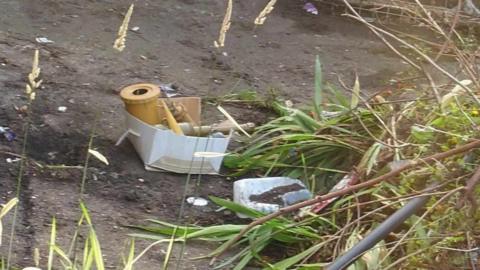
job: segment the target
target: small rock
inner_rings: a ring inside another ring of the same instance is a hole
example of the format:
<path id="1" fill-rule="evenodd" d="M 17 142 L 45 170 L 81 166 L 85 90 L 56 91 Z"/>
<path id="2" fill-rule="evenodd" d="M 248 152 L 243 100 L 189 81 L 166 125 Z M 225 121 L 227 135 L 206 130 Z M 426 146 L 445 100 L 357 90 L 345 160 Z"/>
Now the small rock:
<path id="1" fill-rule="evenodd" d="M 27 113 L 28 111 L 28 106 L 26 105 L 24 105 L 20 107 L 17 109 L 18 112 L 23 113 Z"/>
<path id="2" fill-rule="evenodd" d="M 59 106 L 57 109 L 58 112 L 66 112 L 67 111 L 67 107 L 65 106 Z"/>
<path id="3" fill-rule="evenodd" d="M 48 152 L 47 154 L 50 160 L 51 160 L 55 159 L 57 154 L 59 153 L 57 152 Z"/>
<path id="4" fill-rule="evenodd" d="M 139 197 L 137 193 L 138 192 L 132 191 L 131 191 L 126 194 L 125 194 L 124 198 L 128 201 L 135 202 L 139 201 Z"/>
<path id="5" fill-rule="evenodd" d="M 136 32 L 138 32 L 140 28 L 141 27 L 135 26 L 131 28 L 131 31 Z"/>

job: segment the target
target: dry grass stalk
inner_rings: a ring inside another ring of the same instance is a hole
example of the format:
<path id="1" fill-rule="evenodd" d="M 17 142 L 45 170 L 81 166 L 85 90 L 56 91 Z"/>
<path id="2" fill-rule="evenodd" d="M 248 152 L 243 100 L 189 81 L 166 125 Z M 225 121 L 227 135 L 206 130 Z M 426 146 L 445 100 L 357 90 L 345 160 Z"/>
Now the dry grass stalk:
<path id="1" fill-rule="evenodd" d="M 125 47 L 126 36 L 127 34 L 129 22 L 133 11 L 134 5 L 135 4 L 131 4 L 128 10 L 120 27 L 118 32 L 117 37 L 114 43 L 113 48 L 121 52 Z"/>
<path id="2" fill-rule="evenodd" d="M 224 47 L 225 41 L 226 33 L 229 29 L 231 24 L 231 18 L 233 5 L 233 1 L 229 0 L 228 3 L 226 11 L 222 24 L 219 34 L 219 36 L 218 40 L 214 41 L 214 46 L 218 48 L 223 47 Z"/>
<path id="3" fill-rule="evenodd" d="M 416 15 L 421 11 L 415 1 L 405 0 L 347 0 L 357 10 L 371 12 L 375 15 L 384 15 L 387 19 L 389 16 L 400 17 L 411 20 L 418 19 Z M 476 11 L 472 9 L 471 2 L 467 0 L 461 9 L 453 8 L 449 8 L 446 4 L 442 7 L 439 3 L 435 5 L 430 5 L 422 4 L 433 16 L 446 22 L 451 22 L 458 15 L 458 24 L 468 26 L 474 24 L 478 26 L 480 22 Z M 334 8 L 341 8 L 345 6 L 340 1 L 322 0 L 316 0 L 323 5 L 328 5 Z"/>
<path id="4" fill-rule="evenodd" d="M 42 83 L 42 79 L 37 81 L 40 75 L 39 60 L 39 51 L 35 49 L 35 51 L 32 63 L 32 69 L 28 76 L 28 81 L 26 85 L 26 94 L 28 98 L 28 105 L 31 105 L 35 99 L 36 95 L 36 91 Z M 19 166 L 17 178 L 16 189 L 15 194 L 17 198 L 20 197 L 21 192 L 22 188 L 22 184 L 24 173 L 26 167 L 27 151 L 27 145 L 31 118 L 28 113 L 24 129 L 22 146 L 21 159 Z M 13 208 L 13 219 L 11 224 L 10 237 L 7 256 L 6 261 L 6 267 L 2 267 L 2 269 L 10 269 L 10 265 L 12 252 L 14 243 L 15 235 L 16 224 L 18 212 L 18 207 L 15 201 Z M 31 106 L 28 106 L 28 112 L 32 111 L 31 110 Z M 0 218 L 3 216 L 0 210 Z M 1 210 L 4 211 L 5 207 Z"/>
<path id="5" fill-rule="evenodd" d="M 28 97 L 30 102 L 34 100 L 36 95 L 36 91 L 40 86 L 42 82 L 42 80 L 37 81 L 38 78 L 40 74 L 40 68 L 38 67 L 39 61 L 39 51 L 35 50 L 34 56 L 32 64 L 32 69 L 28 76 L 28 82 L 26 85 L 26 93 Z"/>
<path id="6" fill-rule="evenodd" d="M 400 43 L 415 52 L 419 56 L 425 60 L 429 63 L 438 71 L 447 77 L 451 80 L 456 84 L 463 88 L 468 94 L 476 103 L 480 105 L 480 100 L 474 93 L 473 89 L 467 86 L 462 84 L 459 79 L 446 70 L 426 54 L 410 43 L 387 31 L 372 24 L 368 22 L 349 4 L 347 0 L 342 0 L 348 8 L 353 14 L 346 14 L 345 16 L 352 18 L 361 22 L 367 26 L 371 31 L 380 36 L 383 35 L 387 36 Z M 394 46 L 389 42 L 387 41 L 391 48 Z M 477 80 L 475 77 L 472 81 L 476 82 Z M 382 39 L 384 42 L 386 40 Z M 401 57 L 406 59 L 406 57 Z M 418 69 L 421 70 L 421 68 Z"/>
<path id="7" fill-rule="evenodd" d="M 217 108 L 221 113 L 225 115 L 228 120 L 232 123 L 233 123 L 234 126 L 248 137 L 251 138 L 251 135 L 242 128 L 238 123 L 224 108 L 219 105 Z"/>
<path id="8" fill-rule="evenodd" d="M 268 14 L 272 12 L 277 1 L 278 0 L 270 0 L 263 10 L 261 12 L 256 18 L 254 22 L 257 25 L 262 25 L 265 21 Z"/>

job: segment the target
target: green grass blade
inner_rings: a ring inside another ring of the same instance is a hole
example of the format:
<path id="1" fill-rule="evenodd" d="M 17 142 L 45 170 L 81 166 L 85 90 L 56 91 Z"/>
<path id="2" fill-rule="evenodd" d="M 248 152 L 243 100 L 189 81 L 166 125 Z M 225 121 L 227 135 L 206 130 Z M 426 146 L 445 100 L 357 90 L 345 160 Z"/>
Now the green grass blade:
<path id="1" fill-rule="evenodd" d="M 103 258 L 102 254 L 101 247 L 93 227 L 90 229 L 90 233 L 89 235 L 91 248 L 93 251 L 93 256 L 96 264 L 97 270 L 103 270 L 105 269 L 104 266 Z"/>
<path id="2" fill-rule="evenodd" d="M 381 151 L 383 147 L 383 144 L 376 142 L 366 151 L 360 162 L 357 168 L 364 169 L 366 173 L 366 175 L 369 175 L 374 166 L 377 164 L 377 160 Z"/>
<path id="3" fill-rule="evenodd" d="M 299 262 L 303 259 L 318 251 L 323 245 L 322 243 L 315 245 L 300 253 L 294 256 L 288 258 L 276 263 L 273 265 L 274 269 L 278 270 L 282 270 L 291 269 L 291 265 L 292 266 Z M 264 270 L 269 270 L 269 268 L 264 268 Z"/>
<path id="4" fill-rule="evenodd" d="M 234 212 L 242 214 L 250 217 L 257 218 L 266 215 L 262 213 L 253 209 L 248 208 L 230 201 L 219 198 L 218 197 L 210 196 L 209 198 L 216 204 L 220 206 L 225 207 Z"/>
<path id="5" fill-rule="evenodd" d="M 208 237 L 206 238 L 212 237 L 223 236 L 235 234 L 241 231 L 246 225 L 233 225 L 228 224 L 224 225 L 220 225 L 210 226 L 202 230 L 188 234 L 187 235 L 187 239 L 193 238 Z"/>
<path id="6" fill-rule="evenodd" d="M 83 202 L 81 202 L 80 205 L 82 212 L 83 216 L 87 222 L 87 224 L 91 226 L 92 225 L 91 218 L 90 218 L 88 210 Z"/>
<path id="7" fill-rule="evenodd" d="M 52 248 L 55 253 L 60 256 L 60 257 L 63 261 L 65 265 L 67 265 L 70 269 L 73 268 L 73 265 L 71 261 L 66 254 L 61 248 L 54 244 Z"/>
<path id="8" fill-rule="evenodd" d="M 233 265 L 235 261 L 239 260 L 238 259 L 249 255 L 249 251 L 250 247 L 248 246 L 244 248 L 239 252 L 229 258 L 222 263 L 218 265 L 217 265 L 212 269 L 226 269 L 224 268 Z M 212 254 L 210 257 L 213 256 Z M 211 253 L 214 254 L 216 253 Z"/>
<path id="9" fill-rule="evenodd" d="M 136 233 L 132 233 L 127 235 L 135 238 L 139 238 L 153 240 L 164 240 L 168 239 L 164 236 L 155 234 L 148 234 Z"/>
<path id="10" fill-rule="evenodd" d="M 322 73 L 320 60 L 318 55 L 317 54 L 315 61 L 315 69 L 314 90 L 315 90 L 314 97 L 314 107 L 317 118 L 318 119 L 322 119 L 322 115 L 321 114 L 323 110 L 322 107 L 322 101 L 323 103 L 322 96 Z"/>
<path id="11" fill-rule="evenodd" d="M 163 270 L 167 270 L 168 269 L 168 265 L 172 254 L 173 248 L 173 247 L 175 240 L 176 231 L 177 229 L 175 228 L 173 233 L 169 241 L 168 247 L 167 250 L 163 264 Z"/>
<path id="12" fill-rule="evenodd" d="M 247 264 L 252 260 L 254 256 L 253 255 L 250 251 L 249 253 L 245 254 L 239 262 L 233 269 L 234 270 L 240 270 L 244 269 Z"/>
<path id="13" fill-rule="evenodd" d="M 56 221 L 55 217 L 52 218 L 51 229 L 50 240 L 49 245 L 49 249 L 47 265 L 47 270 L 52 270 L 53 264 L 54 253 L 54 249 L 56 237 Z"/>
<path id="14" fill-rule="evenodd" d="M 90 241 L 88 237 L 85 241 L 84 250 L 84 256 L 82 265 L 82 269 L 85 270 L 91 269 L 92 266 L 94 261 L 94 251 L 91 247 L 90 249 Z"/>
<path id="15" fill-rule="evenodd" d="M 125 261 L 125 266 L 124 270 L 133 270 L 133 263 L 135 251 L 135 241 L 132 237 L 130 244 L 130 248 L 128 257 L 126 263 Z"/>
<path id="16" fill-rule="evenodd" d="M 355 81 L 352 91 L 352 95 L 351 100 L 350 109 L 353 109 L 357 107 L 359 102 L 360 89 L 360 85 L 358 77 L 356 74 Z"/>
<path id="17" fill-rule="evenodd" d="M 0 219 L 12 209 L 18 202 L 18 198 L 14 198 L 10 200 L 4 205 L 3 206 L 0 211 Z"/>
<path id="18" fill-rule="evenodd" d="M 89 236 L 90 249 L 92 249 L 92 255 L 94 259 L 96 265 L 96 269 L 99 270 L 103 270 L 105 269 L 104 264 L 103 257 L 99 240 L 93 227 L 93 225 L 87 208 L 83 202 L 81 202 L 80 205 L 82 212 L 83 216 L 85 219 L 90 228 L 89 231 Z"/>

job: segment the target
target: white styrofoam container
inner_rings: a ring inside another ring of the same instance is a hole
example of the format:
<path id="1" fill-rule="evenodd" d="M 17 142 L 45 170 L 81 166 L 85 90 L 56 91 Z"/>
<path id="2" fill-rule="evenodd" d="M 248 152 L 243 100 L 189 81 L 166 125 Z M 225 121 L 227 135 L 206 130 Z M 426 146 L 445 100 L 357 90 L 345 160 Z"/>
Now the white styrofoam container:
<path id="1" fill-rule="evenodd" d="M 264 178 L 251 178 L 239 180 L 234 182 L 233 195 L 235 203 L 248 207 L 267 214 L 278 211 L 281 208 L 305 200 L 310 199 L 312 195 L 300 180 L 286 177 L 266 177 Z M 257 202 L 249 200 L 251 195 L 258 195 L 278 187 L 291 185 L 294 184 L 298 184 L 305 188 L 297 191 L 288 192 L 282 195 L 283 205 Z M 236 214 L 241 218 L 246 218 L 247 216 L 240 214 Z"/>
<path id="2" fill-rule="evenodd" d="M 199 137 L 178 135 L 169 129 L 161 129 L 151 125 L 147 124 L 125 111 L 127 131 L 121 136 L 117 142 L 117 146 L 127 137 L 132 143 L 140 157 L 143 161 L 147 170 L 164 170 L 179 173 L 206 174 L 217 174 L 221 167 L 224 156 L 208 157 L 195 157 L 193 153 L 200 152 L 204 152 L 225 153 L 231 138 L 231 134 L 225 138 Z"/>

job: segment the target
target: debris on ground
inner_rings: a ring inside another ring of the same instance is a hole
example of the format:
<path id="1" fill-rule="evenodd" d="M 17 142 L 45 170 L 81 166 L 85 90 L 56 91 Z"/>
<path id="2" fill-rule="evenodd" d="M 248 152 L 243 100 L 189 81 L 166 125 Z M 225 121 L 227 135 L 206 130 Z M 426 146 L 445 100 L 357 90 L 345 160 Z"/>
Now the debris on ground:
<path id="1" fill-rule="evenodd" d="M 204 206 L 208 205 L 208 201 L 206 199 L 199 197 L 189 197 L 186 199 L 187 203 L 188 203 L 195 206 Z"/>
<path id="2" fill-rule="evenodd" d="M 12 158 L 14 159 L 10 158 L 6 158 L 6 162 L 9 163 L 13 163 L 17 162 L 21 160 L 20 158 Z"/>
<path id="3" fill-rule="evenodd" d="M 306 10 L 306 12 L 316 15 L 318 15 L 318 11 L 314 4 L 310 2 L 307 2 L 303 7 L 304 10 Z"/>
<path id="4" fill-rule="evenodd" d="M 173 85 L 158 85 L 143 83 L 128 86 L 121 90 L 120 95 L 125 104 L 127 130 L 117 142 L 118 146 L 127 136 L 143 160 L 147 170 L 165 170 L 180 173 L 211 174 L 217 174 L 222 164 L 224 156 L 234 130 L 251 130 L 256 126 L 252 123 L 239 124 L 231 120 L 217 124 L 200 126 L 201 118 L 201 99 L 197 97 L 183 97 L 173 96 Z M 203 156 L 195 156 L 197 152 L 217 153 L 217 155 Z M 171 93 L 170 97 L 163 97 L 161 93 Z"/>
<path id="5" fill-rule="evenodd" d="M 66 112 L 67 111 L 67 107 L 65 106 L 59 106 L 57 109 L 58 112 Z"/>
<path id="6" fill-rule="evenodd" d="M 239 180 L 234 183 L 234 202 L 239 204 L 256 210 L 265 213 L 272 213 L 283 207 L 303 201 L 311 198 L 312 196 L 311 192 L 305 187 L 304 183 L 299 180 L 286 177 L 267 177 L 263 178 L 251 178 Z M 239 214 L 238 217 L 246 217 L 243 215 Z"/>
<path id="7" fill-rule="evenodd" d="M 160 88 L 164 95 L 165 93 L 166 97 L 172 97 L 177 96 L 180 94 L 177 92 L 177 88 L 173 83 L 163 84 L 163 83 L 159 85 Z"/>
<path id="8" fill-rule="evenodd" d="M 16 139 L 16 134 L 8 127 L 4 127 L 0 126 L 0 132 L 7 141 L 11 142 Z"/>
<path id="9" fill-rule="evenodd" d="M 51 40 L 46 37 L 38 37 L 34 40 L 37 40 L 35 41 L 42 44 L 46 44 L 53 43 L 55 42 Z"/>

